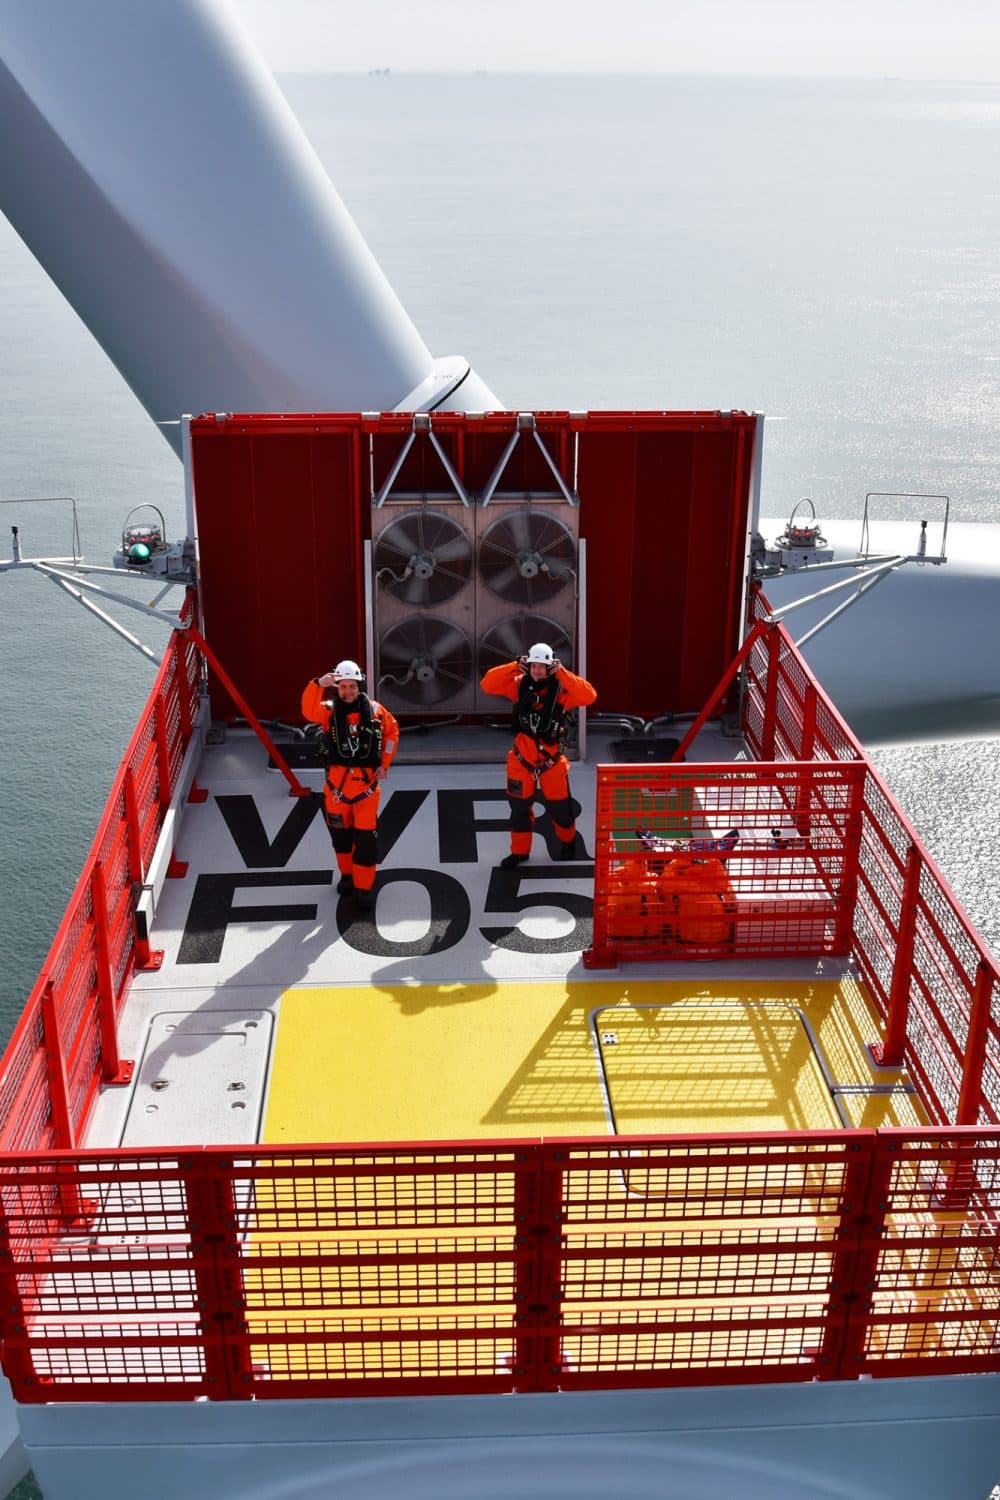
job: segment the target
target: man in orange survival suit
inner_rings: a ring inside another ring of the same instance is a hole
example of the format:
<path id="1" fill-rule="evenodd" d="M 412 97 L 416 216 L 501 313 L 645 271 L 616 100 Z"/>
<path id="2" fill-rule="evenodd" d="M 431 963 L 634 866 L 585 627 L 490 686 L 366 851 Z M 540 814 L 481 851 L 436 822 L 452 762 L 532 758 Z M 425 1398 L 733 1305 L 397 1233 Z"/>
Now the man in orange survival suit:
<path id="1" fill-rule="evenodd" d="M 567 730 L 567 711 L 594 703 L 597 694 L 592 685 L 563 666 L 546 643 L 533 644 L 525 657 L 490 669 L 481 680 L 482 691 L 512 700 L 515 741 L 507 761 L 507 793 L 511 809 L 511 853 L 501 861 L 501 868 L 511 868 L 529 859 L 534 819 L 532 803 L 538 792 L 544 799 L 560 844 L 560 858 L 573 859 L 576 829 L 568 779 L 568 763 L 561 747 Z"/>
<path id="2" fill-rule="evenodd" d="M 377 863 L 376 833 L 381 781 L 385 779 L 399 742 L 398 724 L 392 713 L 362 692 L 364 677 L 358 664 L 347 659 L 306 686 L 302 699 L 302 715 L 308 720 L 321 725 L 327 771 L 324 791 L 325 817 L 341 877 L 337 889 L 340 894 L 355 893 L 358 908 L 370 910 Z"/>

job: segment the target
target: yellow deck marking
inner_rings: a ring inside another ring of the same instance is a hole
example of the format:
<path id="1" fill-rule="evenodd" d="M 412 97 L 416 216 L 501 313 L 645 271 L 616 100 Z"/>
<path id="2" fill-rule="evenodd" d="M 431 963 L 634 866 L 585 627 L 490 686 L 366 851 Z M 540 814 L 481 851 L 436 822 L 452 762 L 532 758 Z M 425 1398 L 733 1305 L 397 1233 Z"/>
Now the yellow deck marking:
<path id="1" fill-rule="evenodd" d="M 866 996 L 854 980 L 757 983 L 645 981 L 628 976 L 602 981 L 291 989 L 282 996 L 263 1139 L 267 1143 L 467 1139 L 608 1133 L 605 1095 L 589 1022 L 596 1010 L 598 1032 L 620 1032 L 620 1043 L 601 1047 L 618 1126 L 622 1132 L 836 1127 L 840 1123 L 796 1009 L 807 1015 L 835 1082 L 865 1084 L 902 1080 L 898 1073 L 873 1070 L 863 1048 L 881 1033 Z M 921 1118 L 912 1101 L 898 1095 L 851 1097 L 848 1117 L 867 1126 Z"/>
<path id="2" fill-rule="evenodd" d="M 282 997 L 264 1138 L 266 1142 L 464 1139 L 547 1134 L 606 1134 L 607 1126 L 595 1060 L 585 1021 L 594 999 L 591 985 L 558 983 L 291 990 Z"/>
<path id="3" fill-rule="evenodd" d="M 901 1074 L 873 1071 L 863 1047 L 880 1032 L 865 996 L 853 980 L 747 984 L 636 980 L 630 976 L 595 982 L 289 990 L 282 998 L 264 1139 L 268 1143 L 467 1139 L 609 1132 L 600 1051 L 620 1131 L 632 1133 L 837 1127 L 839 1119 L 799 1010 L 808 1018 L 836 1083 L 903 1082 Z M 514 1358 L 514 1225 L 507 1202 L 490 1211 L 490 1194 L 471 1177 L 452 1190 L 420 1176 L 338 1176 L 333 1150 L 319 1153 L 314 1174 L 257 1186 L 258 1211 L 273 1203 L 274 1219 L 254 1236 L 256 1259 L 246 1278 L 250 1327 L 261 1336 L 253 1356 L 279 1380 L 291 1375 L 418 1375 L 435 1368 L 461 1374 L 506 1371 Z M 689 1205 L 662 1167 L 650 1173 L 624 1156 L 606 1189 L 670 1199 L 660 1236 L 675 1246 L 719 1242 L 718 1261 L 681 1257 L 659 1295 L 649 1296 L 646 1260 L 578 1259 L 570 1267 L 567 1359 L 583 1353 L 612 1364 L 632 1348 L 615 1323 L 626 1313 L 664 1327 L 717 1306 L 720 1318 L 746 1317 L 747 1360 L 796 1358 L 795 1336 L 767 1322 L 771 1303 L 816 1312 L 799 1337 L 805 1349 L 821 1338 L 826 1284 L 817 1287 L 812 1257 L 794 1259 L 795 1241 L 833 1232 L 823 1205 L 823 1167 L 787 1162 L 771 1181 L 760 1178 L 761 1201 L 803 1190 L 802 1213 L 756 1219 L 752 1193 L 726 1216 L 700 1217 L 698 1190 Z M 842 1096 L 850 1120 L 868 1126 L 922 1118 L 915 1098 L 897 1094 Z M 730 1331 L 707 1324 L 672 1350 L 677 1365 L 731 1358 Z M 404 1330 L 435 1327 L 437 1318 L 454 1333 L 442 1343 L 407 1343 Z M 290 1223 L 303 1264 L 291 1272 L 269 1262 L 286 1248 Z M 904 1297 L 921 1296 L 919 1264 L 904 1273 Z M 653 1343 L 633 1352 L 639 1367 L 658 1367 Z M 610 1247 L 629 1231 L 616 1214 L 606 1227 Z M 759 1234 L 789 1246 L 761 1259 Z M 916 1353 L 925 1332 L 920 1324 L 903 1336 Z M 588 1221 L 588 1243 L 599 1244 L 603 1226 Z M 372 1344 L 339 1337 L 364 1329 Z M 455 1250 L 464 1257 L 453 1271 L 447 1258 Z M 609 1320 L 606 1351 L 600 1320 Z"/>

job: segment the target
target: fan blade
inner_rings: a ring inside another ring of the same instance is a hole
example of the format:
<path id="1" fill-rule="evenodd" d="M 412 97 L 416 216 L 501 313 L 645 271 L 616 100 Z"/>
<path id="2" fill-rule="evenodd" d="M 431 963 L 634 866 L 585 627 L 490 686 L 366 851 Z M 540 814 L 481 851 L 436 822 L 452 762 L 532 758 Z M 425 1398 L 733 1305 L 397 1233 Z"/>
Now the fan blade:
<path id="1" fill-rule="evenodd" d="M 467 685 L 469 680 L 469 672 L 463 669 L 464 664 L 459 662 L 457 671 L 443 667 L 439 668 L 436 676 L 444 682 L 452 682 L 457 686 L 451 691 L 457 691 L 458 687 Z"/>
<path id="2" fill-rule="evenodd" d="M 387 540 L 401 551 L 405 551 L 408 555 L 420 547 L 420 515 L 416 513 L 400 517 L 390 523 L 381 534 L 381 539 Z"/>
<path id="3" fill-rule="evenodd" d="M 388 566 L 398 571 L 401 566 L 405 566 L 413 552 L 413 547 L 397 545 L 395 541 L 383 536 L 377 542 L 374 551 L 374 564 L 376 568 Z"/>
<path id="4" fill-rule="evenodd" d="M 484 539 L 481 546 L 481 562 L 484 567 L 490 562 L 496 563 L 508 560 L 516 560 L 519 554 L 513 547 L 505 545 L 506 538 L 495 538 L 491 536 Z"/>
<path id="5" fill-rule="evenodd" d="M 489 630 L 484 638 L 484 644 L 488 642 L 489 648 L 508 660 L 517 658 L 525 653 L 531 643 L 527 639 L 527 632 L 523 622 L 524 616 L 515 616 L 498 622 Z"/>
<path id="6" fill-rule="evenodd" d="M 533 547 L 533 527 L 534 513 L 527 511 L 511 512 L 497 524 L 497 528 L 509 541 L 509 545 L 516 554 Z"/>
<path id="7" fill-rule="evenodd" d="M 459 628 L 447 622 L 435 622 L 436 627 L 433 633 L 428 632 L 428 641 L 425 649 L 432 655 L 437 662 L 451 655 L 468 649 L 467 639 Z"/>
<path id="8" fill-rule="evenodd" d="M 520 590 L 524 582 L 516 566 L 512 563 L 508 563 L 499 570 L 487 572 L 486 568 L 482 569 L 484 580 L 492 590 L 506 599 L 512 599 L 516 600 L 522 597 Z"/>
<path id="9" fill-rule="evenodd" d="M 398 660 L 402 660 L 404 656 L 408 659 L 422 649 L 420 630 L 422 623 L 422 617 L 416 617 L 403 621 L 387 630 L 382 638 L 380 649 L 382 654 L 390 653 Z"/>
<path id="10" fill-rule="evenodd" d="M 542 641 L 550 645 L 555 653 L 567 666 L 572 666 L 572 645 L 563 627 L 546 615 L 535 613 L 521 613 L 498 620 L 482 636 L 479 647 L 480 673 L 499 663 L 519 658 L 535 642 Z"/>
<path id="11" fill-rule="evenodd" d="M 457 535 L 448 539 L 437 540 L 432 543 L 429 549 L 433 554 L 437 564 L 452 562 L 468 562 L 471 558 L 471 547 L 468 539 L 462 532 Z"/>
<path id="12" fill-rule="evenodd" d="M 409 604 L 417 606 L 424 606 L 430 602 L 429 584 L 434 580 L 422 579 L 413 575 L 410 578 L 390 585 L 392 593 L 398 598 Z"/>
<path id="13" fill-rule="evenodd" d="M 433 571 L 428 578 L 411 577 L 407 579 L 382 576 L 379 580 L 380 586 L 402 602 L 421 609 L 442 604 L 466 585 L 472 570 L 472 542 L 453 518 L 431 511 L 413 511 L 390 522 L 374 543 L 374 564 L 376 571 L 387 568 L 396 575 L 402 574 L 416 553 L 433 559 Z M 440 569 L 441 561 L 452 561 L 455 566 L 450 570 Z"/>
<path id="14" fill-rule="evenodd" d="M 571 540 L 567 535 L 555 536 L 541 544 L 536 550 L 548 560 L 557 560 L 568 567 L 572 565 L 575 557 L 575 552 Z"/>
<path id="15" fill-rule="evenodd" d="M 460 585 L 467 581 L 468 576 L 468 572 L 463 573 L 451 568 L 440 566 L 435 571 L 435 577 Z"/>

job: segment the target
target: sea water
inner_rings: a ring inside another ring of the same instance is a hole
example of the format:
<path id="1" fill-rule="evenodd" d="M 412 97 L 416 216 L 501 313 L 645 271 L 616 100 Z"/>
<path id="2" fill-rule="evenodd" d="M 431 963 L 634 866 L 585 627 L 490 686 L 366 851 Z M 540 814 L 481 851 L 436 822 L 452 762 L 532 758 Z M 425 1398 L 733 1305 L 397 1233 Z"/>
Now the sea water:
<path id="1" fill-rule="evenodd" d="M 781 517 L 805 494 L 826 517 L 857 515 L 867 490 L 949 493 L 954 519 L 1000 522 L 1000 258 L 1000 87 L 904 82 L 489 75 L 296 76 L 282 80 L 293 109 L 433 354 L 464 353 L 507 405 L 522 408 L 743 408 L 768 412 L 762 512 Z M 152 679 L 151 665 L 37 573 L 0 574 L 0 1025 L 6 1037 L 34 980 L 80 868 L 113 774 Z M 109 562 L 128 510 L 144 501 L 161 507 L 172 536 L 184 530 L 180 464 L 91 337 L 9 227 L 0 219 L 0 499 L 75 496 L 88 559 Z M 999 948 L 997 741 L 936 741 L 877 749 L 876 758 L 989 942 Z M 67 553 L 71 539 L 69 506 L 0 506 L 0 549 L 15 522 L 26 553 Z M 158 649 L 166 632 L 134 615 L 126 623 Z"/>

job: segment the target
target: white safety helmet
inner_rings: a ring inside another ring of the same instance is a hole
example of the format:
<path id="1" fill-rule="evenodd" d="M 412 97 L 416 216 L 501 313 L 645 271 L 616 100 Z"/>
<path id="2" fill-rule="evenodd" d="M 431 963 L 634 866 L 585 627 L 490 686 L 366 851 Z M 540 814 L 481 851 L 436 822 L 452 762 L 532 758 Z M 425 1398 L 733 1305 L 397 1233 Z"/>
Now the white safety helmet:
<path id="1" fill-rule="evenodd" d="M 334 667 L 333 674 L 337 679 L 347 679 L 354 680 L 360 683 L 364 680 L 364 675 L 359 665 L 352 660 L 343 660 Z"/>
<path id="2" fill-rule="evenodd" d="M 552 648 L 543 642 L 532 645 L 527 653 L 526 660 L 528 664 L 536 663 L 551 666 L 555 660 Z"/>

